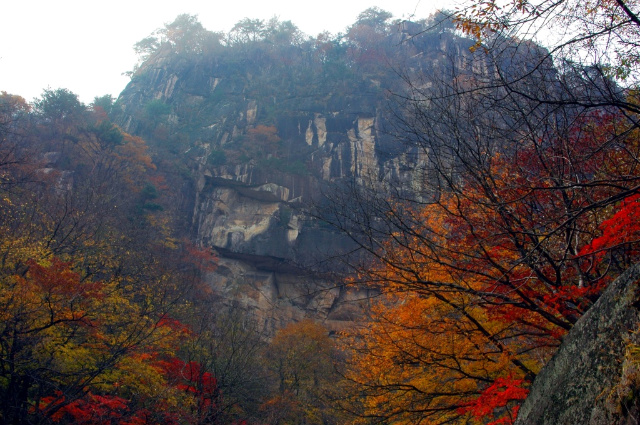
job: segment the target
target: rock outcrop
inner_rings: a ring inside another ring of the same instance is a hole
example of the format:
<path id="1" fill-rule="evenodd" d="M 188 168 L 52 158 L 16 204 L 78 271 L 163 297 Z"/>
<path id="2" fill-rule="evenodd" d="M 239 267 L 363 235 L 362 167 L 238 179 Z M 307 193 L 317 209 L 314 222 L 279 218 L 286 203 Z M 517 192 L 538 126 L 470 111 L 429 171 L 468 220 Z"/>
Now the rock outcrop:
<path id="1" fill-rule="evenodd" d="M 515 425 L 627 425 L 640 424 L 640 264 L 631 268 L 610 284 L 596 303 L 575 325 L 566 337 L 557 352 L 536 378 L 529 395 L 520 409 Z"/>
<path id="2" fill-rule="evenodd" d="M 167 163 L 184 163 L 185 187 L 190 187 L 190 217 L 184 217 L 191 229 L 191 236 L 199 245 L 213 248 L 222 258 L 219 272 L 208 276 L 212 286 L 241 300 L 246 307 L 263 312 L 266 327 L 308 314 L 333 323 L 350 319 L 355 308 L 344 301 L 361 298 L 309 273 L 308 266 L 349 249 L 348 241 L 323 223 L 310 217 L 303 205 L 317 200 L 326 184 L 346 180 L 375 186 L 382 192 L 388 189 L 384 184 L 421 194 L 429 154 L 397 140 L 392 123 L 400 113 L 388 94 L 406 91 L 408 75 L 446 73 L 449 55 L 455 56 L 455 66 L 463 67 L 473 41 L 455 36 L 452 25 L 438 29 L 428 23 L 407 23 L 391 28 L 372 45 L 368 38 L 355 43 L 349 51 L 343 41 L 335 41 L 330 50 L 322 50 L 310 40 L 303 44 L 252 42 L 179 50 L 179 44 L 164 43 L 140 66 L 116 103 L 115 121 L 128 132 L 144 137 L 161 155 L 174 155 Z"/>

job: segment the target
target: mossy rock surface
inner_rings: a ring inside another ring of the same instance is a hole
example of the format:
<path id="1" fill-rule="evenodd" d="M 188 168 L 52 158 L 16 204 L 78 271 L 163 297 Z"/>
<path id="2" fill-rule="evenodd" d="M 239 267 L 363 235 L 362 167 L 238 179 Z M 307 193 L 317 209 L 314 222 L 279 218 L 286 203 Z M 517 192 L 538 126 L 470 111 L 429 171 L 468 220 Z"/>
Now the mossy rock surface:
<path id="1" fill-rule="evenodd" d="M 638 392 L 640 381 L 637 359 L 630 355 L 640 342 L 640 313 L 638 309 L 640 300 L 640 264 L 632 267 L 611 283 L 596 303 L 576 324 L 568 334 L 557 352 L 536 378 L 530 393 L 521 408 L 515 425 L 626 425 L 639 423 L 638 410 L 640 403 Z"/>

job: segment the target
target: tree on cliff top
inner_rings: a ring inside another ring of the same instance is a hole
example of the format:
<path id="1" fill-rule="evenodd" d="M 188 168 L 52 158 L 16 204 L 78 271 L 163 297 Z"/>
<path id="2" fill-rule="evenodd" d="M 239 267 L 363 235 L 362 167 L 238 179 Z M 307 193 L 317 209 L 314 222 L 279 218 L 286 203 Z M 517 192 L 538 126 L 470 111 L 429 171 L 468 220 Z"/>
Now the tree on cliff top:
<path id="1" fill-rule="evenodd" d="M 147 37 L 134 44 L 134 50 L 139 58 L 139 62 L 131 73 L 135 73 L 139 66 L 153 56 L 156 52 L 163 51 L 170 51 L 182 55 L 189 55 L 215 51 L 222 46 L 223 34 L 206 30 L 198 20 L 196 15 L 180 14 L 174 21 L 155 31 Z"/>

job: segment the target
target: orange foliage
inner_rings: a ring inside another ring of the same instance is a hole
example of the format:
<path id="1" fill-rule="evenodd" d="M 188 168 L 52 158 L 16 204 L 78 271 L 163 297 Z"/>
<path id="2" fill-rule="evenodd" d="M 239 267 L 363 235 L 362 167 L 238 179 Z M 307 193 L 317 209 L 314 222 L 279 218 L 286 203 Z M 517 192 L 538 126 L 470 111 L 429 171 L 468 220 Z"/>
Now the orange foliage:
<path id="1" fill-rule="evenodd" d="M 211 248 L 199 247 L 186 240 L 183 243 L 184 252 L 182 261 L 187 264 L 191 264 L 198 270 L 202 272 L 211 272 L 216 269 L 218 260 Z"/>
<path id="2" fill-rule="evenodd" d="M 634 191 L 633 181 L 637 171 L 638 145 L 636 132 L 627 132 L 624 139 L 613 135 L 625 133 L 621 117 L 597 112 L 577 122 L 565 138 L 525 141 L 511 151 L 494 154 L 465 177 L 458 190 L 440 193 L 435 201 L 418 208 L 397 202 L 388 214 L 402 224 L 381 245 L 375 262 L 353 280 L 370 283 L 382 293 L 381 301 L 373 307 L 371 320 L 345 338 L 352 355 L 347 375 L 355 384 L 354 401 L 361 404 L 360 416 L 387 418 L 390 423 L 511 423 L 533 377 L 547 361 L 572 325 L 595 301 L 610 278 L 602 272 L 614 272 L 613 268 L 589 266 L 587 254 L 594 253 L 598 262 L 607 254 L 621 262 L 619 248 L 624 247 L 624 254 L 638 260 L 637 242 L 640 235 L 634 223 L 638 208 L 637 195 L 624 199 L 610 220 L 611 204 L 627 190 Z"/>
<path id="3" fill-rule="evenodd" d="M 338 377 L 333 370 L 333 362 L 336 351 L 334 343 L 328 334 L 328 330 L 321 325 L 308 319 L 290 324 L 277 332 L 265 356 L 268 362 L 268 367 L 272 371 L 274 383 L 277 389 L 271 397 L 261 405 L 261 410 L 272 424 L 316 424 L 331 423 L 332 412 L 325 396 L 330 387 L 334 386 Z"/>

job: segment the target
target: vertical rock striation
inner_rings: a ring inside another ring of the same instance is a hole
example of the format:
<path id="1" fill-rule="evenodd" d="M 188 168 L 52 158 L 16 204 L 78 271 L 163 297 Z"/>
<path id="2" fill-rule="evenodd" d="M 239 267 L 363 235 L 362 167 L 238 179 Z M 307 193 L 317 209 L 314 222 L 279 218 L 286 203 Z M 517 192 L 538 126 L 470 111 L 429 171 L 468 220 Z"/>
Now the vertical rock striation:
<path id="1" fill-rule="evenodd" d="M 453 64 L 463 68 L 473 41 L 456 36 L 451 25 L 440 26 L 425 22 L 390 26 L 373 40 L 354 32 L 353 40 L 337 39 L 323 47 L 310 39 L 304 42 L 247 40 L 223 44 L 200 45 L 196 36 L 188 44 L 175 40 L 161 44 L 136 71 L 115 105 L 115 121 L 128 132 L 144 137 L 166 164 L 181 163 L 182 187 L 190 188 L 187 223 L 197 244 L 213 248 L 221 257 L 220 270 L 208 277 L 211 285 L 263 314 L 266 328 L 307 314 L 335 323 L 351 319 L 356 310 L 345 301 L 361 297 L 309 272 L 310 267 L 349 248 L 348 240 L 308 214 L 304 206 L 317 201 L 329 183 L 348 181 L 369 186 L 383 193 L 391 187 L 416 193 L 424 192 L 429 153 L 398 141 L 392 123 L 401 114 L 398 104 L 390 101 L 389 93 L 406 93 L 409 77 L 420 75 L 443 76 Z M 455 63 L 447 59 L 455 54 Z"/>

